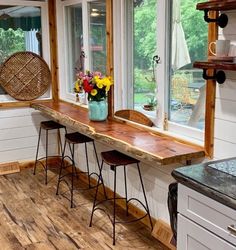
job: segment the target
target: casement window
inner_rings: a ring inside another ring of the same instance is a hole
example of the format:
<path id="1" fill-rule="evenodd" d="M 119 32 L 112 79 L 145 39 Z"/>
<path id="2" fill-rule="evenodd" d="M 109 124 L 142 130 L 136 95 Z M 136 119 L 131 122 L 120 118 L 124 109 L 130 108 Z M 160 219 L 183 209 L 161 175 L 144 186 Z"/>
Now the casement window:
<path id="1" fill-rule="evenodd" d="M 158 130 L 163 130 L 163 127 L 168 128 L 168 133 L 172 132 L 203 141 L 205 118 L 204 114 L 205 110 L 205 82 L 201 76 L 201 71 L 194 69 L 192 65 L 195 60 L 205 60 L 207 53 L 207 24 L 204 22 L 202 13 L 196 10 L 196 0 L 118 0 L 113 2 L 114 6 L 113 14 L 114 18 L 114 68 L 115 108 L 116 110 L 128 108 L 140 111 L 152 118 Z"/>
<path id="2" fill-rule="evenodd" d="M 95 71 L 99 71 L 105 74 L 106 72 L 106 9 L 105 0 L 96 1 L 80 0 L 67 0 L 63 1 L 58 1 L 57 6 L 57 21 L 58 31 L 59 65 L 60 69 L 59 73 L 60 85 L 60 98 L 69 101 L 75 101 L 74 84 L 76 80 L 76 73 L 81 71 L 85 72 L 86 70 Z M 80 102 L 86 103 L 86 97 L 82 94 L 80 97 Z"/>
<path id="3" fill-rule="evenodd" d="M 24 51 L 30 51 L 35 53 L 43 57 L 50 66 L 49 30 L 48 27 L 48 14 L 47 1 L 38 1 L 16 0 L 8 1 L 10 0 L 1 0 L 0 7 L 0 65 L 10 56 L 15 52 Z M 15 100 L 8 95 L 1 87 L 0 89 L 0 102 L 11 102 Z M 49 91 L 39 99 L 49 98 L 50 96 L 50 91 Z"/>

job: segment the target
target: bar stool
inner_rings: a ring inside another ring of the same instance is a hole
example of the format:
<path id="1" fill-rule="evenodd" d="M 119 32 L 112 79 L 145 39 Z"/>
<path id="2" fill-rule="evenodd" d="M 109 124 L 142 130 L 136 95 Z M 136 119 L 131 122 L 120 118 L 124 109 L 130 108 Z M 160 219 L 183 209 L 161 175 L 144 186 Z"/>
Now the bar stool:
<path id="1" fill-rule="evenodd" d="M 113 218 L 112 218 L 108 215 L 112 223 L 113 229 L 113 245 L 115 245 L 115 225 L 118 223 L 128 223 L 135 222 L 142 219 L 148 215 L 151 227 L 152 228 L 153 228 L 153 224 L 152 223 L 148 205 L 144 187 L 142 178 L 139 165 L 139 160 L 133 158 L 119 152 L 115 150 L 111 150 L 113 151 L 101 152 L 102 160 L 101 170 L 96 191 L 93 203 L 93 206 L 89 226 L 91 227 L 92 225 L 93 215 L 95 211 L 99 209 L 100 210 L 104 211 L 106 214 L 106 211 L 102 208 L 98 206 L 108 200 L 112 200 L 113 202 Z M 119 199 L 125 199 L 126 203 L 126 212 L 128 216 L 128 204 L 129 202 L 134 200 L 140 203 L 146 212 L 146 214 L 140 218 L 127 221 L 117 221 L 116 218 L 116 200 Z M 141 183 L 142 191 L 144 196 L 145 204 L 144 204 L 139 200 L 137 198 L 133 198 L 127 199 L 127 194 L 128 192 L 127 187 L 126 166 L 132 164 L 136 164 L 137 166 L 139 177 Z M 111 170 L 114 171 L 114 181 L 113 198 L 108 198 L 110 199 L 105 198 L 105 200 L 97 201 L 98 187 L 100 180 L 102 180 L 102 171 L 104 162 L 109 165 Z M 125 198 L 122 198 L 116 197 L 116 171 L 118 166 L 124 166 L 124 176 Z"/>
<path id="2" fill-rule="evenodd" d="M 47 178 L 48 162 L 48 158 L 54 157 L 58 157 L 58 155 L 52 156 L 48 156 L 48 131 L 57 129 L 58 131 L 58 135 L 60 147 L 61 153 L 62 151 L 62 147 L 60 131 L 62 128 L 66 131 L 64 132 L 67 133 L 66 127 L 56 122 L 51 120 L 52 121 L 44 121 L 40 123 L 40 128 L 39 132 L 37 148 L 36 152 L 36 156 L 34 168 L 33 174 L 34 174 L 35 176 L 36 172 L 37 163 L 40 163 L 43 167 L 45 171 L 45 183 L 47 186 Z M 39 146 L 41 137 L 41 131 L 43 128 L 46 132 L 46 156 L 38 159 Z M 45 164 L 41 161 L 44 159 L 45 159 Z M 59 156 L 61 157 L 60 154 Z"/>
<path id="3" fill-rule="evenodd" d="M 86 188 L 80 188 L 76 190 L 86 190 L 97 187 L 97 185 L 93 186 L 91 184 L 91 176 L 96 175 L 99 179 L 100 173 L 100 166 L 94 140 L 84 135 L 77 132 L 74 133 L 69 133 L 65 135 L 65 142 L 63 151 L 61 165 L 58 180 L 56 195 L 58 196 L 60 183 L 63 181 L 66 183 L 70 190 L 71 194 L 71 201 L 70 199 L 71 208 L 73 208 L 73 203 L 74 181 L 74 177 L 78 177 L 78 175 L 75 164 L 74 157 L 75 150 L 74 149 L 76 144 L 84 144 L 85 146 L 86 163 L 87 171 L 85 172 L 80 172 L 80 174 L 87 174 L 88 178 L 88 187 Z M 99 174 L 98 175 L 95 171 L 90 173 L 88 156 L 87 143 L 90 143 L 88 142 L 92 142 L 94 151 L 95 152 L 96 160 L 99 172 Z M 66 146 L 68 143 L 69 147 L 69 148 L 71 156 L 67 155 L 65 155 Z M 65 179 L 66 175 L 71 177 L 71 188 L 68 183 Z M 67 157 L 70 160 L 71 164 L 66 166 L 65 167 L 64 161 Z M 67 167 L 71 167 L 71 172 L 68 172 L 68 171 L 64 174 L 62 174 L 63 169 L 69 168 Z M 103 185 L 104 194 L 106 195 L 105 189 L 102 178 L 101 180 L 101 184 Z"/>

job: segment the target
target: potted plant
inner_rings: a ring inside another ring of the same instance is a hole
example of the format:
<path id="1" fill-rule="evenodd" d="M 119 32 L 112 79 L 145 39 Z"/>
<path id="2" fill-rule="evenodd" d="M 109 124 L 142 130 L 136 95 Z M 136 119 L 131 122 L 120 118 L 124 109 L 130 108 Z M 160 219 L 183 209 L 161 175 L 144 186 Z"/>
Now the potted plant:
<path id="1" fill-rule="evenodd" d="M 157 105 L 157 100 L 154 94 L 149 94 L 149 97 L 147 101 L 147 104 L 144 104 L 143 107 L 144 110 L 151 111 L 155 110 L 155 109 Z"/>

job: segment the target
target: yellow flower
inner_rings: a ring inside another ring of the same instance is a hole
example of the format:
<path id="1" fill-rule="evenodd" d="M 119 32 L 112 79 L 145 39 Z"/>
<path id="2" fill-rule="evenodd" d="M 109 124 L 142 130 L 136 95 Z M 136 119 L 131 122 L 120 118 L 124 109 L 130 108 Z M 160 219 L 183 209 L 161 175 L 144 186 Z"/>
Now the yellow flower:
<path id="1" fill-rule="evenodd" d="M 100 89 L 102 89 L 104 85 L 103 84 L 102 80 L 99 79 L 96 83 L 97 87 Z"/>
<path id="2" fill-rule="evenodd" d="M 98 92 L 96 89 L 92 89 L 91 93 L 89 93 L 93 96 L 96 96 Z"/>
<path id="3" fill-rule="evenodd" d="M 80 92 L 81 91 L 81 87 L 78 79 L 75 83 L 75 90 L 76 92 Z"/>
<path id="4" fill-rule="evenodd" d="M 106 90 L 107 93 L 110 89 L 110 87 L 113 83 L 112 78 L 110 77 L 106 77 L 102 79 L 102 82 L 104 86 L 106 86 L 105 90 Z"/>
<path id="5" fill-rule="evenodd" d="M 99 76 L 95 76 L 93 80 L 93 81 L 99 89 L 102 89 L 103 87 L 103 83 L 101 79 L 100 80 Z"/>

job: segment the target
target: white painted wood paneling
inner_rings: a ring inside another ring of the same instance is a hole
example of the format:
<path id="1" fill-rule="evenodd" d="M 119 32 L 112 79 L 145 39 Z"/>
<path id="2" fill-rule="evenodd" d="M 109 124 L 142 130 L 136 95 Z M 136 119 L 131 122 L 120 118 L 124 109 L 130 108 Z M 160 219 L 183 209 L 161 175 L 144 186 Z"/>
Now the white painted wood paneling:
<path id="1" fill-rule="evenodd" d="M 29 108 L 18 108 L 16 109 L 1 109 L 0 112 L 0 163 L 3 162 L 17 161 L 32 160 L 35 158 L 37 142 L 38 140 L 38 133 L 40 122 L 49 119 L 45 117 L 39 112 Z M 50 154 L 55 154 L 57 149 L 56 142 L 56 132 L 50 131 L 49 136 L 49 150 Z M 43 130 L 42 134 L 42 138 L 40 146 L 40 150 L 39 154 L 42 156 L 45 151 L 45 133 Z"/>
<path id="2" fill-rule="evenodd" d="M 218 159 L 222 159 L 231 157 L 235 157 L 236 155 L 236 144 L 231 142 L 224 141 L 217 138 L 215 138 L 214 157 Z"/>
<path id="3" fill-rule="evenodd" d="M 228 36 L 226 35 L 231 35 L 236 34 L 235 26 L 236 20 L 236 11 L 234 10 L 230 11 L 227 11 L 223 13 L 227 14 L 229 21 L 228 19 L 228 23 L 226 27 L 222 29 L 223 28 L 219 28 L 219 33 L 220 37 L 222 35 L 226 37 Z"/>
<path id="4" fill-rule="evenodd" d="M 215 114 L 215 118 L 224 120 L 234 122 L 236 123 L 236 101 L 221 99 L 216 99 L 216 105 Z"/>
<path id="5" fill-rule="evenodd" d="M 216 90 L 216 98 L 218 99 L 222 99 L 236 101 L 236 96 L 235 94 L 236 90 L 236 72 L 229 74 L 229 70 L 226 75 L 227 78 L 224 84 L 218 84 Z M 234 77 L 235 77 L 235 78 L 231 78 Z"/>
<path id="6" fill-rule="evenodd" d="M 215 119 L 215 138 L 228 142 L 235 144 L 236 144 L 236 134 L 235 132 L 236 126 L 235 122 L 232 122 L 220 119 Z"/>
<path id="7" fill-rule="evenodd" d="M 214 158 L 219 159 L 236 156 L 236 132 L 235 134 L 236 126 L 236 71 L 226 71 L 226 76 L 227 78 L 225 83 L 221 85 L 217 84 L 216 95 L 215 125 L 214 153 Z M 219 28 L 219 39 L 226 39 L 231 40 L 231 44 L 230 55 L 236 56 L 236 25 L 235 27 L 236 19 L 236 10 L 224 12 L 228 15 L 229 20 L 228 25 L 223 29 Z"/>

